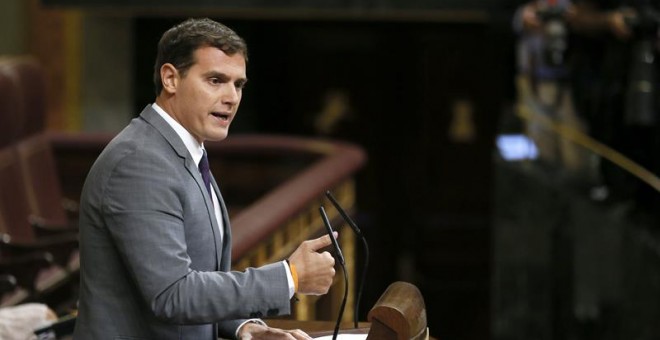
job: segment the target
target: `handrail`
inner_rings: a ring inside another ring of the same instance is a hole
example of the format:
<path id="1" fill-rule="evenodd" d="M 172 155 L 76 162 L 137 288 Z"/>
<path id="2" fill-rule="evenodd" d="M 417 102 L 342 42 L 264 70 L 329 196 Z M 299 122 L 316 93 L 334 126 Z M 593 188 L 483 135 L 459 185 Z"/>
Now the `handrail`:
<path id="1" fill-rule="evenodd" d="M 270 152 L 278 152 L 297 153 L 301 155 L 320 156 L 319 160 L 292 177 L 244 209 L 234 217 L 232 222 L 233 250 L 232 257 L 238 260 L 292 218 L 307 207 L 309 203 L 321 197 L 325 191 L 335 186 L 342 181 L 350 178 L 366 161 L 366 155 L 362 149 L 352 144 L 335 141 L 328 141 L 296 137 L 282 136 L 243 135 L 245 136 L 235 136 L 217 144 L 217 151 L 212 143 L 206 146 L 210 153 L 216 151 L 221 153 L 234 152 L 243 154 L 255 152 L 263 153 Z"/>
<path id="2" fill-rule="evenodd" d="M 103 149 L 111 140 L 116 134 L 105 132 L 101 133 L 95 132 L 68 132 L 50 131 L 45 133 L 48 139 L 54 147 L 60 147 L 66 149 L 96 150 L 100 153 Z"/>
<path id="3" fill-rule="evenodd" d="M 590 137 L 574 128 L 567 126 L 541 114 L 533 110 L 534 105 L 528 100 L 526 100 L 517 106 L 516 115 L 520 118 L 527 121 L 535 120 L 549 130 L 564 138 L 582 146 L 603 158 L 618 166 L 647 184 L 656 191 L 660 193 L 660 178 L 650 171 L 614 149 Z M 518 88 L 522 91 L 521 98 L 529 98 L 530 94 L 530 86 L 526 80 L 518 78 Z"/>

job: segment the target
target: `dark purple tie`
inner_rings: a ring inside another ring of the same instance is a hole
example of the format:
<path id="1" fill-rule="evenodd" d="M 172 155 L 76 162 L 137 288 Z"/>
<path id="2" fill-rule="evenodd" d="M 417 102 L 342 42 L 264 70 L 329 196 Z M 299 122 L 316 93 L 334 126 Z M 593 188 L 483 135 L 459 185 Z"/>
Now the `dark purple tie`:
<path id="1" fill-rule="evenodd" d="M 209 164 L 206 151 L 204 149 L 203 154 L 203 156 L 200 161 L 199 164 L 199 170 L 201 174 L 205 185 L 210 197 L 212 198 L 211 191 L 211 176 Z"/>

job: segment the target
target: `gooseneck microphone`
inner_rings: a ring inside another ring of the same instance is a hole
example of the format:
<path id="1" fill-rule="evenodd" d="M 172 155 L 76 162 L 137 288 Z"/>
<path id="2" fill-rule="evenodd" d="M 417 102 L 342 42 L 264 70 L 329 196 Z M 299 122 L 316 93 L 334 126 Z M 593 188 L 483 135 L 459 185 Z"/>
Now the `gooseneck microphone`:
<path id="1" fill-rule="evenodd" d="M 331 226 L 330 222 L 323 206 L 321 205 L 319 208 L 320 213 L 328 234 L 331 240 L 343 272 L 345 281 L 344 294 L 342 302 L 337 320 L 333 334 L 333 340 L 336 340 L 339 330 L 340 323 L 342 319 L 347 299 L 347 294 L 349 289 L 348 284 L 348 274 L 345 267 L 345 261 L 342 253 L 338 243 L 334 236 L 334 232 Z"/>
<path id="2" fill-rule="evenodd" d="M 354 327 L 358 328 L 359 309 L 360 303 L 365 281 L 366 281 L 366 275 L 369 262 L 369 248 L 366 239 L 362 234 L 360 230 L 356 224 L 341 206 L 335 198 L 330 191 L 326 191 L 325 194 L 335 207 L 342 217 L 349 225 L 351 228 L 362 241 L 364 247 L 365 255 L 364 265 L 359 286 L 357 299 L 355 300 L 354 315 Z"/>

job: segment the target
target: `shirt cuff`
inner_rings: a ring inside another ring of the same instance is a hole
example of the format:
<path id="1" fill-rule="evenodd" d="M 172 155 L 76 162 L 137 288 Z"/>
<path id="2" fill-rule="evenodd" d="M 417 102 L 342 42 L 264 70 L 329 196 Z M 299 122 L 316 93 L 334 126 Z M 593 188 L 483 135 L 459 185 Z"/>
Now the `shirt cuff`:
<path id="1" fill-rule="evenodd" d="M 286 261 L 282 261 L 282 263 L 284 267 L 286 272 L 287 280 L 289 291 L 289 298 L 290 300 L 293 296 L 295 292 L 295 286 L 291 272 L 288 264 Z"/>
<path id="2" fill-rule="evenodd" d="M 243 322 L 237 327 L 235 336 L 237 340 L 239 337 L 239 331 L 245 324 L 250 323 L 256 323 L 267 327 L 267 324 L 263 321 L 260 319 L 248 319 Z"/>

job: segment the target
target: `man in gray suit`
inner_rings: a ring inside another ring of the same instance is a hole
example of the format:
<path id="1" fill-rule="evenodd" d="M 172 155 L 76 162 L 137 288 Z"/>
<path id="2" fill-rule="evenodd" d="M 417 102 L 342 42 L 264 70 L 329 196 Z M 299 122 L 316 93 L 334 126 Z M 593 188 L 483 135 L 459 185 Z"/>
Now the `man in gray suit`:
<path id="1" fill-rule="evenodd" d="M 203 144 L 206 140 L 217 141 L 226 138 L 229 126 L 237 112 L 246 78 L 247 49 L 244 41 L 229 28 L 209 19 L 190 19 L 168 30 L 160 40 L 154 75 L 157 97 L 155 103 L 146 107 L 104 150 L 90 171 L 82 192 L 80 218 L 81 279 L 79 309 L 74 335 L 75 339 L 214 339 L 218 337 L 248 339 L 310 339 L 300 330 L 287 331 L 268 327 L 258 317 L 290 314 L 290 298 L 295 294 L 326 294 L 334 277 L 334 260 L 329 253 L 316 251 L 331 244 L 329 236 L 303 242 L 288 260 L 240 272 L 230 272 L 231 236 L 227 211 L 217 184 L 210 174 Z"/>

